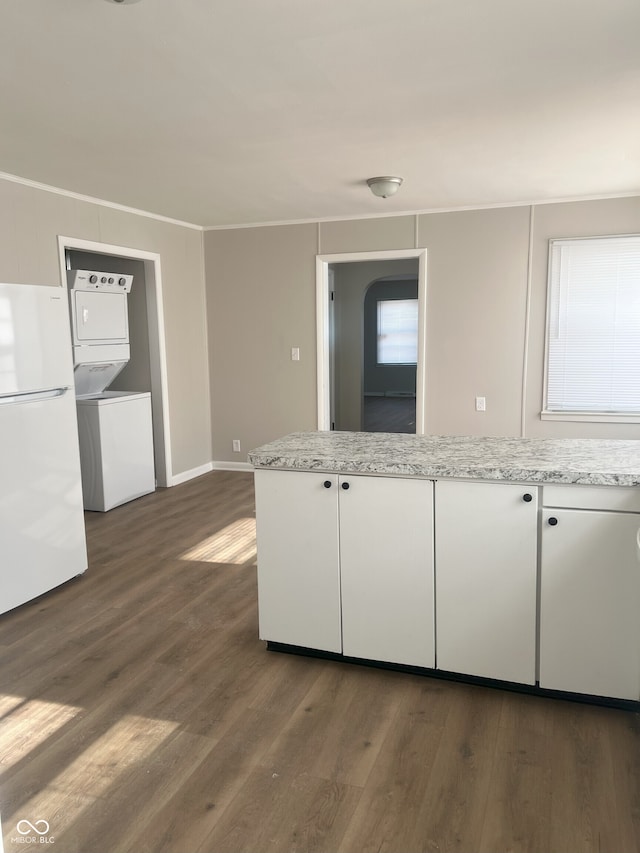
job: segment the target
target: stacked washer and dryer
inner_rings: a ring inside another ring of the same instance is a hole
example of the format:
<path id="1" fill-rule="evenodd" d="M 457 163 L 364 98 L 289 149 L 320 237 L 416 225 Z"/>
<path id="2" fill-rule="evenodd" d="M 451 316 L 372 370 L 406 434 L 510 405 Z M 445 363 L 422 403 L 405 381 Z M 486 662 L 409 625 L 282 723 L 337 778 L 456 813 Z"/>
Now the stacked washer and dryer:
<path id="1" fill-rule="evenodd" d="M 130 359 L 128 299 L 134 276 L 85 270 L 69 270 L 67 274 L 70 305 L 74 371 L 84 505 L 87 510 L 106 511 L 155 490 L 155 484 L 151 400 L 150 392 L 109 391 L 108 388 Z"/>

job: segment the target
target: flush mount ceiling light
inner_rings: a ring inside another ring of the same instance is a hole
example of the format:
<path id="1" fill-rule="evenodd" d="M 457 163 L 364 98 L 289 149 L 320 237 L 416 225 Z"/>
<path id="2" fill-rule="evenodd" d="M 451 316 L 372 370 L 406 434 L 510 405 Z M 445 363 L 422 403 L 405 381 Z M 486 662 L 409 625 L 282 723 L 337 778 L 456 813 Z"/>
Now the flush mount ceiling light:
<path id="1" fill-rule="evenodd" d="M 403 182 L 402 177 L 388 176 L 379 176 L 367 179 L 367 184 L 375 196 L 385 198 L 394 195 L 400 187 Z"/>
<path id="2" fill-rule="evenodd" d="M 106 0 L 106 2 L 108 2 L 120 5 L 130 5 L 141 1 L 139 0 Z"/>

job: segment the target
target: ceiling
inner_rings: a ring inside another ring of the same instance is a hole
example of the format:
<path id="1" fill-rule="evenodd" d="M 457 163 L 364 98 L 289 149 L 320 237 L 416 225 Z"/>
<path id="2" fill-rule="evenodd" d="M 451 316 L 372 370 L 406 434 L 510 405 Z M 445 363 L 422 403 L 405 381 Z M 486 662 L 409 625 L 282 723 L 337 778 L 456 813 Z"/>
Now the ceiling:
<path id="1" fill-rule="evenodd" d="M 318 219 L 640 193 L 640 3 L 636 0 L 147 0 L 131 5 L 117 5 L 106 0 L 3 0 L 0 16 L 0 172 L 202 226 Z M 373 198 L 365 183 L 369 176 L 399 174 L 406 180 L 395 198 Z"/>

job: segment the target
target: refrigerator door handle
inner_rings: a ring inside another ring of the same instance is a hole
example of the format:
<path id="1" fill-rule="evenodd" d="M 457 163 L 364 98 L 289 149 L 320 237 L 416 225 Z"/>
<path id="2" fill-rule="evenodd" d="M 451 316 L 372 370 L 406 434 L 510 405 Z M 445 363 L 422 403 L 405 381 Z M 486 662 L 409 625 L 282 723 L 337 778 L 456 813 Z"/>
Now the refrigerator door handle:
<path id="1" fill-rule="evenodd" d="M 65 386 L 54 389 L 43 391 L 24 393 L 19 393 L 11 395 L 0 396 L 0 406 L 4 405 L 21 403 L 38 402 L 44 401 L 62 396 L 71 390 L 70 386 Z"/>

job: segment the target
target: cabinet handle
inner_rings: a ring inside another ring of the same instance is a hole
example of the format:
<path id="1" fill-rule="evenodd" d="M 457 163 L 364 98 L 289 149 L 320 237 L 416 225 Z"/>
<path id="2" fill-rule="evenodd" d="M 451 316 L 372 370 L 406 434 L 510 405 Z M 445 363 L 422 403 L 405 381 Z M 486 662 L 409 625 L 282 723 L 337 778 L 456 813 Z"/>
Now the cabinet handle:
<path id="1" fill-rule="evenodd" d="M 551 526 L 556 526 L 558 523 L 558 519 L 555 517 L 550 517 L 548 520 L 548 524 Z"/>
<path id="2" fill-rule="evenodd" d="M 523 501 L 528 503 L 532 501 L 533 500 L 533 496 L 529 493 L 525 493 L 523 496 Z"/>
<path id="3" fill-rule="evenodd" d="M 330 488 L 332 484 L 331 481 L 327 480 L 325 480 L 323 484 L 323 485 L 326 489 Z"/>
<path id="4" fill-rule="evenodd" d="M 342 489 L 347 490 L 350 488 L 350 484 L 347 482 L 343 482 L 341 485 Z"/>

